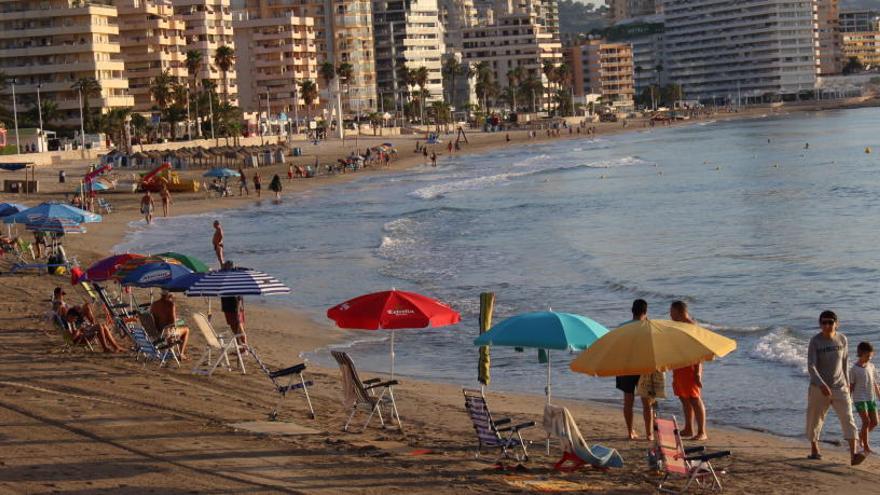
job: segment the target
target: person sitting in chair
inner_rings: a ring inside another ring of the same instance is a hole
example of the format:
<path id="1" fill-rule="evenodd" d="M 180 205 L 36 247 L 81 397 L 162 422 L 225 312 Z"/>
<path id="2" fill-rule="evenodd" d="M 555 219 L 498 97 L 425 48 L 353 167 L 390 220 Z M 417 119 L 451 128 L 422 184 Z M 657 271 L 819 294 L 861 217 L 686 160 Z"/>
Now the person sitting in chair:
<path id="1" fill-rule="evenodd" d="M 176 305 L 173 299 L 173 295 L 168 291 L 163 289 L 161 293 L 161 297 L 150 306 L 150 313 L 152 314 L 157 330 L 167 336 L 180 341 L 180 359 L 186 359 L 186 349 L 189 336 L 189 331 L 188 327 L 182 326 L 177 326 L 177 318 Z"/>
<path id="2" fill-rule="evenodd" d="M 68 323 L 73 341 L 80 344 L 96 336 L 104 351 L 109 353 L 112 352 L 116 353 L 125 351 L 126 350 L 115 341 L 110 330 L 106 325 L 97 323 L 93 312 L 88 302 L 79 307 L 74 306 L 67 309 L 62 318 Z"/>

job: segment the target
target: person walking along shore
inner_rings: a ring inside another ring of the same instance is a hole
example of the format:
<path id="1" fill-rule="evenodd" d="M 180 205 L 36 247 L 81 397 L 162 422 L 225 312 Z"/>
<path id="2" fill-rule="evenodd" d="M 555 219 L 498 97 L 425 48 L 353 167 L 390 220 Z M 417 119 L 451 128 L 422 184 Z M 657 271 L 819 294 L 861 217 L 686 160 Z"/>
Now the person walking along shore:
<path id="1" fill-rule="evenodd" d="M 808 347 L 807 368 L 811 380 L 808 391 L 806 418 L 806 433 L 811 445 L 811 452 L 808 458 L 816 460 L 822 459 L 819 447 L 819 439 L 829 407 L 833 407 L 840 422 L 842 432 L 849 445 L 852 466 L 860 464 L 865 460 L 865 454 L 856 452 L 856 440 L 857 430 L 852 410 L 853 406 L 849 385 L 848 368 L 848 341 L 845 335 L 838 331 L 838 316 L 832 311 L 823 311 L 819 318 L 820 332 L 811 338 Z"/>

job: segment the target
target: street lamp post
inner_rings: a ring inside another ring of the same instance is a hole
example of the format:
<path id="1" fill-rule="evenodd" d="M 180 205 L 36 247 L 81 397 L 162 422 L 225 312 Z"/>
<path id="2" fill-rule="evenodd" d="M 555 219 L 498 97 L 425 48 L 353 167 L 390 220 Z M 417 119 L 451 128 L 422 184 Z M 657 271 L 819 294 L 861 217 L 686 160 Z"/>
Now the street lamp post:
<path id="1" fill-rule="evenodd" d="M 84 122 L 83 99 L 82 90 L 81 86 L 78 90 L 79 107 L 80 115 L 80 126 L 81 136 L 80 134 L 81 142 L 81 150 L 84 154 L 85 151 Z"/>
<path id="2" fill-rule="evenodd" d="M 14 77 L 11 82 L 13 107 L 14 121 L 15 132 L 16 138 L 16 146 L 17 154 L 21 153 L 20 143 L 20 139 L 18 123 L 17 114 L 17 106 L 15 92 L 15 88 L 17 81 Z"/>
<path id="3" fill-rule="evenodd" d="M 211 127 L 211 139 L 216 141 L 215 134 L 214 124 L 213 103 L 213 89 L 208 92 L 209 106 L 210 119 Z"/>
<path id="4" fill-rule="evenodd" d="M 271 113 L 270 98 L 270 90 L 267 86 L 266 95 L 266 107 L 267 111 L 266 116 L 266 135 L 272 135 L 272 132 L 270 120 Z"/>
<path id="5" fill-rule="evenodd" d="M 39 83 L 36 88 L 38 112 L 38 116 L 39 124 L 40 135 L 42 136 L 44 130 L 43 127 L 43 122 L 41 104 L 41 96 L 40 91 L 41 87 L 41 83 Z"/>
<path id="6" fill-rule="evenodd" d="M 190 141 L 192 140 L 191 131 L 191 127 L 192 121 L 191 123 L 190 104 L 190 99 L 189 86 L 186 89 L 186 96 L 187 118 L 187 140 Z"/>

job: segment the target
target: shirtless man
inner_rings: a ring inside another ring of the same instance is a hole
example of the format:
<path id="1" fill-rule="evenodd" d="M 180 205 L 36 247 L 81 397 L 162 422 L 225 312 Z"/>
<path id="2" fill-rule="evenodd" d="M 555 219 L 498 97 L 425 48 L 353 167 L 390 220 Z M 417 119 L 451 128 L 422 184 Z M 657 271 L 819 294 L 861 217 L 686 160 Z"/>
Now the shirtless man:
<path id="1" fill-rule="evenodd" d="M 212 241 L 217 258 L 221 266 L 224 264 L 224 236 L 221 224 L 219 220 L 215 220 L 213 225 L 215 230 Z"/>
<path id="2" fill-rule="evenodd" d="M 163 187 L 160 193 L 163 210 L 164 217 L 169 217 L 169 208 L 172 203 L 171 195 L 169 189 L 168 191 L 167 185 L 163 185 Z"/>
<path id="3" fill-rule="evenodd" d="M 162 290 L 161 297 L 150 306 L 150 312 L 152 315 L 157 329 L 161 332 L 166 332 L 166 335 L 180 340 L 180 358 L 186 359 L 186 350 L 189 334 L 189 329 L 184 326 L 177 326 L 177 318 L 176 306 L 171 293 L 166 290 Z"/>
<path id="4" fill-rule="evenodd" d="M 140 205 L 141 212 L 145 217 L 146 222 L 150 224 L 152 220 L 152 215 L 154 207 L 154 203 L 153 199 L 149 190 L 145 192 L 145 193 L 141 200 Z"/>

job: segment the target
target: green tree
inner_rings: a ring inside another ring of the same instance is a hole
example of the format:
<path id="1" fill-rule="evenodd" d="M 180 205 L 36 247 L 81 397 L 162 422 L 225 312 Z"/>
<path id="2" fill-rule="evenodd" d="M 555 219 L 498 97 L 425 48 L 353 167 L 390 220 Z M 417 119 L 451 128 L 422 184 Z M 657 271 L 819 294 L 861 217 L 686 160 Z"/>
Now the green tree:
<path id="1" fill-rule="evenodd" d="M 853 56 L 848 58 L 847 62 L 842 69 L 842 73 L 846 75 L 861 72 L 864 70 L 864 66 L 858 57 Z"/>
<path id="2" fill-rule="evenodd" d="M 442 68 L 442 73 L 444 81 L 444 85 L 447 89 L 448 97 L 448 101 L 454 106 L 456 102 L 456 79 L 463 74 L 464 65 L 459 62 L 457 58 L 453 56 L 449 56 L 445 61 Z M 448 86 L 446 83 L 447 79 L 449 81 Z"/>
<path id="3" fill-rule="evenodd" d="M 114 144 L 116 149 L 128 152 L 128 142 L 126 128 L 126 121 L 130 116 L 132 108 L 114 108 L 98 118 L 98 124 L 100 132 L 106 133 Z"/>
<path id="4" fill-rule="evenodd" d="M 149 90 L 152 98 L 156 103 L 156 106 L 159 111 L 164 111 L 171 102 L 173 97 L 172 88 L 175 82 L 175 78 L 170 75 L 170 71 L 167 69 L 152 79 Z"/>
<path id="5" fill-rule="evenodd" d="M 71 89 L 81 94 L 82 98 L 82 106 L 85 131 L 91 133 L 96 132 L 96 119 L 93 117 L 90 105 L 90 98 L 100 96 L 102 89 L 100 84 L 95 78 L 89 77 L 78 79 L 71 87 Z"/>
<path id="6" fill-rule="evenodd" d="M 420 89 L 419 95 L 420 111 L 420 122 L 424 125 L 424 116 L 425 104 L 428 94 L 427 90 L 430 74 L 426 66 L 416 68 L 413 77 L 415 83 Z"/>
<path id="7" fill-rule="evenodd" d="M 131 129 L 133 140 L 141 145 L 141 150 L 143 150 L 144 138 L 149 130 L 150 124 L 147 118 L 143 115 L 139 113 L 133 113 L 131 116 Z"/>
<path id="8" fill-rule="evenodd" d="M 530 103 L 528 106 L 531 112 L 537 112 L 539 107 L 539 103 L 542 99 L 542 96 L 544 92 L 544 86 L 540 78 L 534 76 L 530 76 L 520 83 L 518 91 L 520 95 L 524 95 Z"/>
<path id="9" fill-rule="evenodd" d="M 308 110 L 309 119 L 313 118 L 313 105 L 318 99 L 319 93 L 317 84 L 313 81 L 309 80 L 304 80 L 299 82 L 300 96 L 304 101 Z"/>
<path id="10" fill-rule="evenodd" d="M 517 93 L 519 84 L 522 82 L 525 76 L 525 71 L 522 66 L 518 66 L 512 69 L 507 72 L 509 96 L 511 106 L 511 110 L 516 113 L 517 110 Z"/>
<path id="11" fill-rule="evenodd" d="M 488 102 L 490 98 L 494 98 L 498 92 L 498 87 L 497 83 L 494 79 L 494 73 L 489 63 L 485 61 L 480 61 L 475 67 L 474 71 L 476 75 L 476 82 L 475 89 L 478 97 L 482 102 L 484 111 L 488 114 Z"/>
<path id="12" fill-rule="evenodd" d="M 214 57 L 214 64 L 221 72 L 223 89 L 223 98 L 224 104 L 228 104 L 229 93 L 228 82 L 228 73 L 234 65 L 235 59 L 234 48 L 225 45 L 217 47 Z"/>
<path id="13" fill-rule="evenodd" d="M 346 84 L 350 83 L 353 78 L 353 67 L 350 63 L 342 62 L 336 69 L 336 73 L 339 77 L 341 82 Z"/>
<path id="14" fill-rule="evenodd" d="M 199 74 L 203 61 L 201 52 L 197 50 L 188 50 L 185 54 L 185 65 L 188 71 L 190 95 L 189 102 L 190 104 L 194 102 L 195 106 L 195 114 L 197 122 L 200 114 L 199 107 L 199 92 L 198 88 Z M 201 136 L 201 129 L 199 125 L 198 131 L 198 135 Z M 188 128 L 188 138 L 190 138 L 189 134 L 190 130 Z M 191 124 L 187 123 L 189 128 Z"/>

